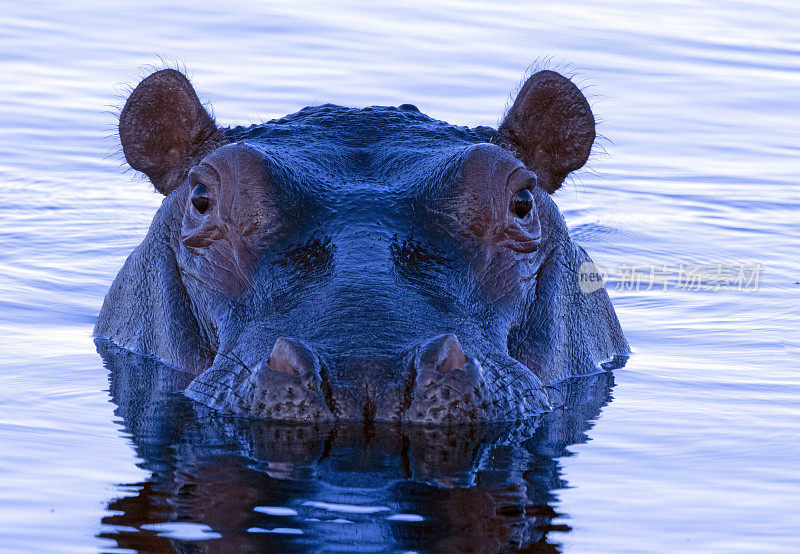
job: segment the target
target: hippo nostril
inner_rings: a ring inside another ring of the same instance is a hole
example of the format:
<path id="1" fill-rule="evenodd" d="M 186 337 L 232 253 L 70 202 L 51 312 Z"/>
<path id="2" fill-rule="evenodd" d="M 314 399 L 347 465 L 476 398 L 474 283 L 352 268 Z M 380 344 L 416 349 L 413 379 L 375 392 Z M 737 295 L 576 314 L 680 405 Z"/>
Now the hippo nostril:
<path id="1" fill-rule="evenodd" d="M 295 340 L 281 337 L 276 340 L 267 363 L 273 370 L 290 375 L 298 375 L 308 372 L 313 366 L 314 362 L 312 353 L 301 343 Z"/>
<path id="2" fill-rule="evenodd" d="M 454 334 L 445 334 L 433 338 L 422 347 L 422 351 L 420 359 L 422 365 L 433 368 L 440 373 L 448 373 L 465 365 L 468 360 L 457 338 Z"/>

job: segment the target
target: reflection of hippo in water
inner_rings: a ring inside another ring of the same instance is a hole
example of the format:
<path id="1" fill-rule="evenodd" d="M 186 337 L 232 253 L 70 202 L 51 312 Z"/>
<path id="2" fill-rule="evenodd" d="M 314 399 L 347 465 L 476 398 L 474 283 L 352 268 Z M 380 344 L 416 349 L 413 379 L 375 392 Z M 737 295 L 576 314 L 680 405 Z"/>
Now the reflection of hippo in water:
<path id="1" fill-rule="evenodd" d="M 410 105 L 356 109 L 327 105 L 306 108 L 282 119 L 248 127 L 218 129 L 182 73 L 164 69 L 145 78 L 132 93 L 120 116 L 120 139 L 130 166 L 145 173 L 165 198 L 143 243 L 132 253 L 108 293 L 94 333 L 132 351 L 153 356 L 195 375 L 186 395 L 215 409 L 264 418 L 300 421 L 363 420 L 421 422 L 510 421 L 544 411 L 554 405 L 547 386 L 573 376 L 594 372 L 599 362 L 616 365 L 629 350 L 606 291 L 581 292 L 577 272 L 589 256 L 570 240 L 563 218 L 550 197 L 569 173 L 584 165 L 595 137 L 594 119 L 586 99 L 568 79 L 548 70 L 533 75 L 525 84 L 499 129 L 458 127 L 429 118 Z"/>
<path id="2" fill-rule="evenodd" d="M 293 425 L 217 415 L 180 394 L 192 376 L 100 341 L 97 345 L 110 371 L 111 394 L 121 420 L 149 476 L 143 482 L 119 484 L 117 497 L 109 503 L 101 536 L 115 541 L 119 547 L 145 552 L 232 552 L 354 551 L 499 552 L 531 547 L 531 551 L 544 552 L 568 529 L 569 518 L 559 514 L 557 491 L 565 487 L 558 458 L 568 455 L 569 446 L 586 441 L 585 433 L 610 397 L 613 378 L 609 372 L 561 382 L 552 392 L 557 408 L 513 426 L 476 424 L 453 426 L 431 426 L 378 424 L 368 427 L 340 422 Z"/>

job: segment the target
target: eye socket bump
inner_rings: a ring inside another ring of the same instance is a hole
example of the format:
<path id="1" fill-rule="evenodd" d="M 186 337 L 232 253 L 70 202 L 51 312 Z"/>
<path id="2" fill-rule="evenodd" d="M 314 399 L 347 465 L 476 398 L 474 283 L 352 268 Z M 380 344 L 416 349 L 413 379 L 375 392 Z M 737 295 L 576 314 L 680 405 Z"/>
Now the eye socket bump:
<path id="1" fill-rule="evenodd" d="M 532 192 L 528 188 L 524 188 L 519 191 L 516 194 L 513 198 L 510 205 L 510 209 L 518 218 L 522 219 L 526 217 L 530 212 L 532 210 L 534 198 Z"/>
<path id="2" fill-rule="evenodd" d="M 191 195 L 191 202 L 194 207 L 200 214 L 204 214 L 208 209 L 210 204 L 210 200 L 207 189 L 202 183 L 198 183 L 192 190 Z"/>

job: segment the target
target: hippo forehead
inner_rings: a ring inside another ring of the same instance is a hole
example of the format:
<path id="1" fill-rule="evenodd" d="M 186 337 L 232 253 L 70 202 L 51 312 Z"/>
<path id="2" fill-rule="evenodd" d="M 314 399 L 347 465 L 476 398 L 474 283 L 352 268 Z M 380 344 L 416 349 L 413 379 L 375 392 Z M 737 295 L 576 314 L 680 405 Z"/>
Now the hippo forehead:
<path id="1" fill-rule="evenodd" d="M 413 193 L 458 171 L 466 148 L 472 145 L 491 140 L 491 129 L 479 127 L 475 129 L 451 125 L 424 115 L 414 106 L 350 108 L 328 104 L 302 109 L 297 113 L 261 124 L 230 129 L 225 136 L 230 142 L 241 142 L 259 151 L 273 163 L 294 176 L 302 185 L 303 177 L 311 178 L 315 186 L 324 188 L 328 193 L 389 189 L 395 193 Z"/>

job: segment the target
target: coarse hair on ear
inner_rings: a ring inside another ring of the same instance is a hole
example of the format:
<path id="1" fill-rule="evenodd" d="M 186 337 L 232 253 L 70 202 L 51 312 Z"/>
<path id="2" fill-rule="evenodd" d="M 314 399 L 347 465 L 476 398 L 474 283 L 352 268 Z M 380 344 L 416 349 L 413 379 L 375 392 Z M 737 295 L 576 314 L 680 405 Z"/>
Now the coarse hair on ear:
<path id="1" fill-rule="evenodd" d="M 559 188 L 568 174 L 582 167 L 587 160 L 596 136 L 595 120 L 588 102 L 578 87 L 569 79 L 554 71 L 542 70 L 529 77 L 520 90 L 514 102 L 499 127 L 498 132 L 526 165 L 537 174 L 541 186 L 551 194 Z"/>
<path id="2" fill-rule="evenodd" d="M 184 74 L 174 69 L 164 69 L 155 72 L 144 78 L 130 94 L 120 114 L 119 121 L 119 135 L 125 158 L 131 167 L 146 174 L 157 190 L 166 196 L 176 187 L 192 162 L 219 133 L 215 121 L 202 105 L 192 85 Z"/>

